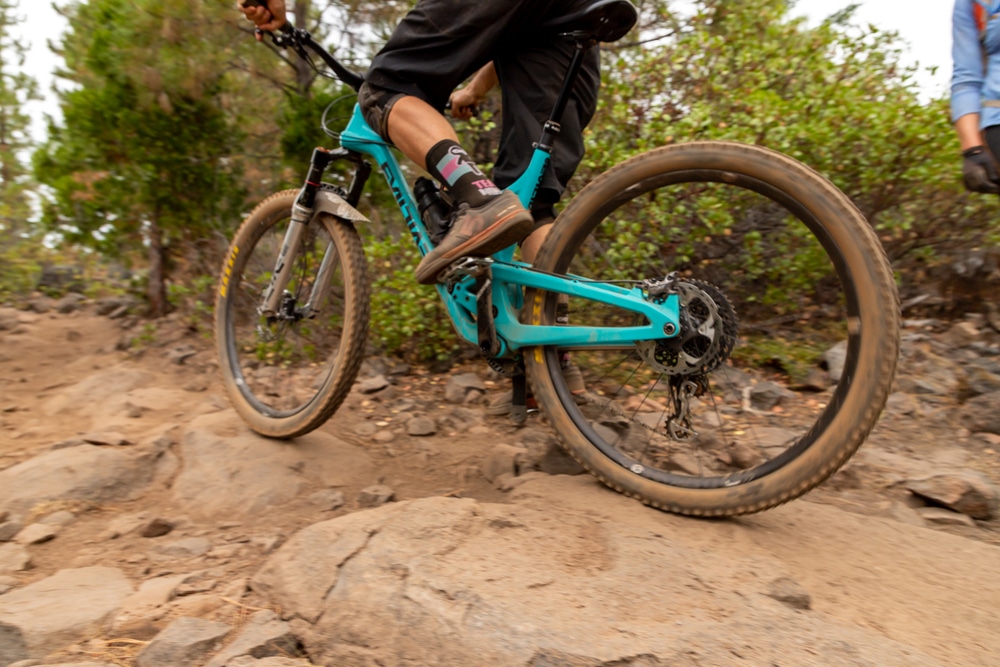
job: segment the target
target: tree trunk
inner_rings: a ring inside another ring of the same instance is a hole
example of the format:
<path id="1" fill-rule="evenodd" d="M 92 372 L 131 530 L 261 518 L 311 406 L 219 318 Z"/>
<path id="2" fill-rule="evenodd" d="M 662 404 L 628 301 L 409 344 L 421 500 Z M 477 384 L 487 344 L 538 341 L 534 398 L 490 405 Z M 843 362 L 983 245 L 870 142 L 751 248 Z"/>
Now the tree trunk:
<path id="1" fill-rule="evenodd" d="M 296 73 L 296 90 L 303 99 L 309 99 L 311 92 L 311 86 L 314 79 L 313 72 L 307 62 L 301 58 L 294 58 L 293 61 Z M 307 23 L 310 6 L 309 0 L 299 0 L 295 3 L 294 10 L 294 22 L 297 27 L 302 28 L 308 28 Z"/>
<path id="2" fill-rule="evenodd" d="M 163 236 L 156 219 L 155 213 L 153 218 L 149 224 L 148 238 L 149 270 L 147 289 L 147 297 L 149 304 L 149 312 L 152 317 L 157 318 L 167 315 L 168 306 L 165 277 L 166 269 L 167 252 L 163 244 Z"/>

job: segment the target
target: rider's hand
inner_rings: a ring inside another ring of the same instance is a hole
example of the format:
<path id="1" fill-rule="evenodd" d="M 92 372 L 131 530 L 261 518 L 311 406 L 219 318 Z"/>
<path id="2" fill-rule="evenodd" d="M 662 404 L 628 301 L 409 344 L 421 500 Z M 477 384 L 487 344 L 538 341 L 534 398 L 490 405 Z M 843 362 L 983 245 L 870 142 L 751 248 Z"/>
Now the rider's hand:
<path id="1" fill-rule="evenodd" d="M 983 146 L 976 146 L 963 151 L 963 176 L 965 185 L 967 189 L 974 192 L 994 194 L 1000 193 L 1000 176 L 993 158 Z"/>
<path id="2" fill-rule="evenodd" d="M 261 30 L 266 31 L 275 31 L 281 28 L 286 22 L 286 15 L 285 0 L 267 0 L 267 7 L 245 5 L 243 0 L 237 0 L 240 11 Z"/>
<path id="3" fill-rule="evenodd" d="M 452 92 L 449 99 L 451 116 L 456 119 L 467 120 L 476 114 L 477 106 L 482 100 L 484 96 L 476 94 L 470 85 L 466 87 Z"/>

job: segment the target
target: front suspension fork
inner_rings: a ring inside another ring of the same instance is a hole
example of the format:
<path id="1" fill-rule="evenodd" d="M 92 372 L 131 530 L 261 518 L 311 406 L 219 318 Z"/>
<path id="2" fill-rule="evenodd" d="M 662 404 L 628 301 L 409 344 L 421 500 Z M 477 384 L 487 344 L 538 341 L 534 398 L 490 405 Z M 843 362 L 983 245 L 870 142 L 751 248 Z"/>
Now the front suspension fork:
<path id="1" fill-rule="evenodd" d="M 286 291 L 291 278 L 291 270 L 306 229 L 313 217 L 316 195 L 321 186 L 324 172 L 331 162 L 341 159 L 351 160 L 357 167 L 348 197 L 348 203 L 355 207 L 371 170 L 370 166 L 357 154 L 341 149 L 332 152 L 322 148 L 316 148 L 313 153 L 308 175 L 293 206 L 291 218 L 268 285 L 263 294 L 258 314 L 268 319 L 287 318 L 281 307 L 286 300 Z M 325 298 L 331 274 L 336 266 L 336 247 L 331 243 L 326 250 L 322 263 L 304 312 L 303 317 L 312 315 Z"/>

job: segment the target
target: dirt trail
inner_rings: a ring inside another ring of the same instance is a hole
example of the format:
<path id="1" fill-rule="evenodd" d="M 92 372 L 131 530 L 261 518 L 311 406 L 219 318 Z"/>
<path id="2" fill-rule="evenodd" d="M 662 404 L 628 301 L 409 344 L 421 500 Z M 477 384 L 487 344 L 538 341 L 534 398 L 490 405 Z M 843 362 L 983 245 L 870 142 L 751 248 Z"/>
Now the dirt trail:
<path id="1" fill-rule="evenodd" d="M 1000 528 L 997 521 L 956 520 L 947 526 L 923 520 L 902 482 L 915 475 L 955 466 L 983 472 L 996 483 L 1000 448 L 952 426 L 947 404 L 924 403 L 920 410 L 892 409 L 853 463 L 809 496 L 768 513 L 729 521 L 699 521 L 663 514 L 611 493 L 588 478 L 533 474 L 511 494 L 486 479 L 495 445 L 545 437 L 548 429 L 534 416 L 527 431 L 513 428 L 505 419 L 484 417 L 478 404 L 457 407 L 443 400 L 448 376 L 412 371 L 375 396 L 354 391 L 342 409 L 322 430 L 291 445 L 251 437 L 228 409 L 208 339 L 173 320 L 154 330 L 139 323 L 99 316 L 89 306 L 68 314 L 0 311 L 0 382 L 0 472 L 95 434 L 123 436 L 122 450 L 145 443 L 161 452 L 147 488 L 112 502 L 57 501 L 33 508 L 23 523 L 66 509 L 76 516 L 54 539 L 29 546 L 32 567 L 14 574 L 13 591 L 65 569 L 101 565 L 119 568 L 136 584 L 168 573 L 211 572 L 212 585 L 179 594 L 158 614 L 116 627 L 145 643 L 173 617 L 186 616 L 230 620 L 267 601 L 245 586 L 280 545 L 306 527 L 380 503 L 365 495 L 374 484 L 390 489 L 395 501 L 445 496 L 572 514 L 581 519 L 545 523 L 553 538 L 553 558 L 587 570 L 611 569 L 624 530 L 657 536 L 698 561 L 666 568 L 689 581 L 675 583 L 699 609 L 700 620 L 734 618 L 744 638 L 763 598 L 744 599 L 744 589 L 766 591 L 775 579 L 786 578 L 809 595 L 811 612 L 831 625 L 880 637 L 947 665 L 991 665 L 1000 651 L 995 619 L 1000 610 Z M 172 561 L 149 546 L 156 541 L 134 529 L 158 518 L 170 521 L 170 538 L 208 539 L 215 547 L 207 553 Z M 109 664 L 132 664 L 130 649 L 94 649 L 107 635 L 76 644 L 60 656 L 100 655 Z M 433 436 L 407 436 L 405 423 L 412 401 L 437 425 Z M 605 600 L 608 621 L 628 617 L 620 600 Z M 820 655 L 810 664 L 879 664 L 864 661 L 864 641 L 855 638 L 861 648 L 858 659 L 827 662 Z M 809 655 L 789 637 L 788 656 Z M 576 539 L 583 545 L 576 554 L 558 551 Z M 768 661 L 785 650 L 775 637 Z M 484 365 L 455 370 L 486 375 Z M 760 654 L 738 664 L 768 664 Z M 214 460 L 211 452 L 225 442 L 216 455 L 246 460 Z M 600 541 L 607 553 L 582 547 Z M 246 507 L 262 497 L 264 501 L 249 514 Z M 273 486 L 267 478 L 272 474 L 286 481 Z M 619 535 L 605 540 L 590 530 Z M 119 342 L 137 338 L 128 350 Z"/>

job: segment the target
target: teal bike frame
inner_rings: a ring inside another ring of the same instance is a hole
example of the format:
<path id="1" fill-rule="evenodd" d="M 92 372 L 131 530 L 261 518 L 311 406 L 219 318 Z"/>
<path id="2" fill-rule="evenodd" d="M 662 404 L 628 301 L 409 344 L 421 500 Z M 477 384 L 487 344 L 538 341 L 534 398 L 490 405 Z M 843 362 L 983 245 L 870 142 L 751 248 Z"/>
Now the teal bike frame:
<path id="1" fill-rule="evenodd" d="M 492 301 L 495 327 L 500 348 L 497 357 L 512 357 L 520 348 L 543 345 L 553 345 L 566 348 L 627 347 L 637 342 L 675 337 L 680 330 L 677 294 L 668 295 L 661 304 L 653 302 L 639 286 L 626 287 L 570 275 L 556 275 L 535 271 L 527 264 L 513 260 L 514 246 L 495 253 L 489 266 L 492 276 Z M 643 315 L 649 323 L 641 326 L 613 327 L 524 325 L 519 322 L 518 311 L 523 306 L 523 288 L 535 288 L 604 303 Z M 426 255 L 433 247 L 429 234 L 419 215 L 413 194 L 389 145 L 371 129 L 356 105 L 352 119 L 339 137 L 343 148 L 370 156 L 380 167 L 404 217 L 408 228 L 422 255 Z M 438 284 L 437 288 L 458 333 L 473 345 L 478 343 L 476 279 L 471 276 L 463 276 L 452 285 Z M 538 144 L 525 172 L 510 187 L 526 208 L 530 206 L 550 157 L 550 151 Z"/>

